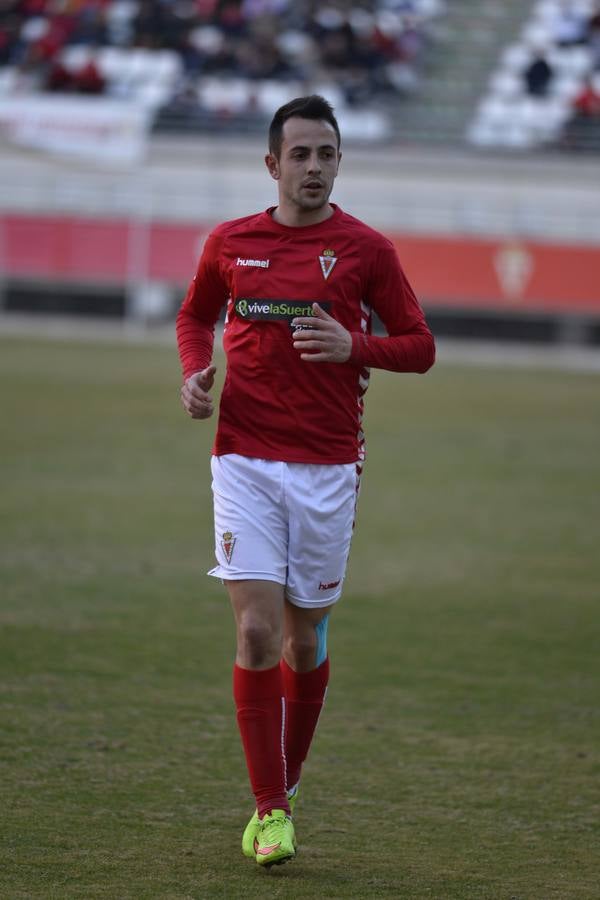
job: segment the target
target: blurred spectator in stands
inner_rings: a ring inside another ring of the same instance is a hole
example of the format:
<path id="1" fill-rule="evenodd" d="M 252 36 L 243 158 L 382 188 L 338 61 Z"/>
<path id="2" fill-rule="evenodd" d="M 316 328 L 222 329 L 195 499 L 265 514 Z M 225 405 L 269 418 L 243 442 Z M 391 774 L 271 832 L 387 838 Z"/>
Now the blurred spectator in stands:
<path id="1" fill-rule="evenodd" d="M 185 74 L 176 86 L 182 108 L 192 103 L 201 77 L 217 75 L 223 79 L 329 81 L 338 86 L 349 105 L 360 106 L 383 94 L 405 93 L 415 89 L 428 39 L 428 19 L 443 11 L 444 0 L 311 0 L 110 0 L 0 0 L 0 65 L 19 66 L 19 90 L 35 91 L 40 89 L 95 92 L 103 91 L 102 79 L 94 64 L 74 80 L 70 67 L 63 64 L 62 51 L 70 46 L 173 49 L 181 55 Z"/>
<path id="2" fill-rule="evenodd" d="M 600 117 L 600 73 L 594 73 L 588 76 L 580 92 L 575 99 L 573 105 L 577 113 L 583 116 L 596 118 Z"/>
<path id="3" fill-rule="evenodd" d="M 69 32 L 68 43 L 73 44 L 94 45 L 99 46 L 108 43 L 108 36 L 106 24 L 105 6 L 101 3 L 84 3 L 78 5 L 72 4 L 78 11 L 72 16 L 73 22 Z"/>
<path id="4" fill-rule="evenodd" d="M 133 24 L 137 11 L 137 5 L 136 0 L 116 0 L 105 7 L 106 41 L 107 45 L 122 47 L 131 45 L 133 38 Z"/>
<path id="5" fill-rule="evenodd" d="M 401 93 L 412 93 L 418 85 L 420 63 L 426 42 L 422 23 L 419 17 L 410 12 L 414 4 L 406 2 L 397 4 L 395 8 L 383 8 L 377 12 L 374 36 L 379 56 L 387 62 L 385 72 L 388 88 Z"/>
<path id="6" fill-rule="evenodd" d="M 574 101 L 573 106 L 574 114 L 565 127 L 561 143 L 564 148 L 569 150 L 600 151 L 600 73 L 596 72 L 588 76 L 581 91 Z"/>
<path id="7" fill-rule="evenodd" d="M 215 17 L 216 23 L 226 34 L 233 36 L 241 36 L 245 34 L 246 30 L 246 21 L 240 0 L 218 0 Z"/>
<path id="8" fill-rule="evenodd" d="M 299 71 L 290 58 L 286 58 L 280 49 L 278 42 L 279 23 L 273 15 L 258 14 L 258 10 L 254 10 L 257 14 L 247 22 L 247 37 L 241 41 L 237 53 L 239 74 L 246 76 L 254 80 L 263 79 L 287 80 L 298 77 Z"/>
<path id="9" fill-rule="evenodd" d="M 139 0 L 137 13 L 132 22 L 134 36 L 133 39 L 136 46 L 154 49 L 175 48 L 182 39 L 186 27 L 185 20 L 176 14 L 176 7 L 169 3 L 157 2 L 153 0 Z"/>
<path id="10" fill-rule="evenodd" d="M 235 44 L 218 29 L 211 29 L 210 35 L 204 35 L 204 51 L 199 60 L 201 74 L 211 75 L 220 74 L 224 76 L 233 74 L 237 68 L 237 60 Z"/>
<path id="11" fill-rule="evenodd" d="M 246 40 L 239 42 L 236 53 L 236 66 L 237 74 L 250 80 L 269 79 L 285 80 L 293 78 L 295 73 L 293 69 L 283 58 L 274 41 L 263 40 L 259 43 L 251 40 Z"/>
<path id="12" fill-rule="evenodd" d="M 368 101 L 374 92 L 376 79 L 375 70 L 384 65 L 385 61 L 372 39 L 374 19 L 370 18 L 370 35 L 366 35 L 353 26 L 351 16 L 332 5 L 315 8 L 308 24 L 308 30 L 318 50 L 317 66 L 321 78 L 331 80 L 341 88 L 347 102 L 351 105 L 358 105 Z"/>
<path id="13" fill-rule="evenodd" d="M 48 90 L 54 92 L 69 92 L 72 88 L 72 74 L 62 63 L 55 61 L 49 72 L 44 86 Z"/>
<path id="14" fill-rule="evenodd" d="M 600 5 L 599 3 L 588 20 L 586 27 L 586 41 L 592 53 L 593 65 L 594 68 L 600 68 Z"/>
<path id="15" fill-rule="evenodd" d="M 415 64 L 423 52 L 425 44 L 425 35 L 418 17 L 416 16 L 407 15 L 402 17 L 402 25 L 400 33 L 397 40 L 397 47 L 399 56 L 407 62 Z"/>
<path id="16" fill-rule="evenodd" d="M 291 5 L 291 0 L 242 0 L 241 7 L 241 11 L 244 19 L 248 21 L 258 17 L 267 15 L 279 17 L 288 10 Z M 298 7 L 303 4 L 297 4 Z"/>
<path id="17" fill-rule="evenodd" d="M 90 60 L 80 68 L 70 72 L 62 63 L 55 61 L 49 73 L 45 86 L 48 91 L 88 94 L 102 94 L 105 89 L 105 82 L 94 60 Z"/>
<path id="18" fill-rule="evenodd" d="M 324 30 L 319 39 L 321 63 L 326 70 L 333 70 L 333 74 L 344 71 L 353 64 L 354 36 L 350 27 L 345 22 L 340 28 Z"/>
<path id="19" fill-rule="evenodd" d="M 564 47 L 575 46 L 584 43 L 586 39 L 586 18 L 578 5 L 571 0 L 560 0 L 555 19 L 553 20 L 551 28 L 551 35 L 554 42 L 559 46 Z"/>
<path id="20" fill-rule="evenodd" d="M 533 97 L 546 97 L 550 84 L 554 75 L 554 71 L 547 58 L 545 51 L 540 48 L 535 53 L 530 63 L 524 71 L 523 76 L 527 93 Z"/>
<path id="21" fill-rule="evenodd" d="M 0 21 L 0 65 L 12 65 L 15 61 L 15 54 L 19 39 L 21 27 L 21 22 L 15 12 L 10 14 L 4 13 Z"/>

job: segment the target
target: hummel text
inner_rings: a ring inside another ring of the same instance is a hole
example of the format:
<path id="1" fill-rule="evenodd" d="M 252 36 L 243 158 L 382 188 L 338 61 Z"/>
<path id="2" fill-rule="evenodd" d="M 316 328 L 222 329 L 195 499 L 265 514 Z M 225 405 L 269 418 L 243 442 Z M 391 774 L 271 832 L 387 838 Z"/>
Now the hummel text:
<path id="1" fill-rule="evenodd" d="M 327 590 L 332 589 L 336 587 L 340 584 L 341 578 L 336 581 L 327 583 L 320 582 L 319 586 L 319 590 Z"/>
<path id="2" fill-rule="evenodd" d="M 238 257 L 236 263 L 237 266 L 247 266 L 264 268 L 268 268 L 270 264 L 270 260 L 252 259 L 244 259 Z"/>

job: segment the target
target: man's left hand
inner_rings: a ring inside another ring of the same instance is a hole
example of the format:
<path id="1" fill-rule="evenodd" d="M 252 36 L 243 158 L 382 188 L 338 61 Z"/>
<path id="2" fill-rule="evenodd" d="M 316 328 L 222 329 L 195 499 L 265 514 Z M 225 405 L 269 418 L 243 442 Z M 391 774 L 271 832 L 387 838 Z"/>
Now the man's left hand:
<path id="1" fill-rule="evenodd" d="M 344 363 L 350 358 L 352 347 L 352 337 L 350 332 L 320 307 L 318 303 L 313 303 L 313 317 L 296 317 L 292 322 L 292 326 L 298 328 L 293 335 L 293 344 L 295 349 L 300 351 L 301 360 L 316 362 L 327 362 Z"/>

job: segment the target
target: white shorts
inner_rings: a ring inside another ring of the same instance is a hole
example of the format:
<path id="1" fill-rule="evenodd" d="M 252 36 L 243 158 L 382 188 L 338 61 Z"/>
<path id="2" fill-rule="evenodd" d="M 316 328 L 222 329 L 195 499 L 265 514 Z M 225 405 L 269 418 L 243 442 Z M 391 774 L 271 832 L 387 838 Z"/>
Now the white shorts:
<path id="1" fill-rule="evenodd" d="M 281 462 L 229 454 L 212 457 L 216 566 L 208 574 L 226 580 L 252 579 L 273 581 L 284 585 L 288 600 L 299 607 L 325 607 L 337 601 L 341 596 L 352 535 L 358 492 L 358 477 L 356 464 L 319 465 Z"/>

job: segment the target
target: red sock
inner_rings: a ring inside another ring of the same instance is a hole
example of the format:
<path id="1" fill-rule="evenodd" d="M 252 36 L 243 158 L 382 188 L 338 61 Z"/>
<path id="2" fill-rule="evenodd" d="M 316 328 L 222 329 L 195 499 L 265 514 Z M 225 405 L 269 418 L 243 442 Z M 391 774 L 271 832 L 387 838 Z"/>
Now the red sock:
<path id="1" fill-rule="evenodd" d="M 285 713 L 282 679 L 279 665 L 269 669 L 257 671 L 242 668 L 235 664 L 233 675 L 233 694 L 237 709 L 237 719 L 246 759 L 249 776 L 259 815 L 263 816 L 273 809 L 281 809 L 289 813 L 289 806 L 285 792 L 286 768 L 283 746 L 283 729 Z"/>
<path id="2" fill-rule="evenodd" d="M 307 756 L 323 704 L 329 677 L 329 657 L 319 667 L 309 672 L 297 673 L 282 659 L 280 664 L 286 701 L 285 751 L 287 764 L 287 788 L 293 787 L 299 782 L 302 765 Z"/>

